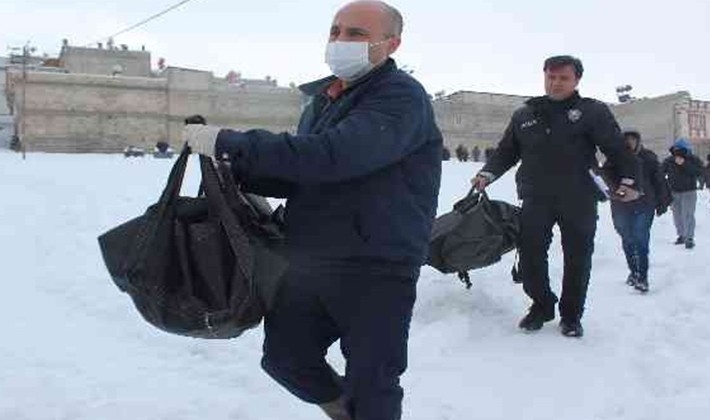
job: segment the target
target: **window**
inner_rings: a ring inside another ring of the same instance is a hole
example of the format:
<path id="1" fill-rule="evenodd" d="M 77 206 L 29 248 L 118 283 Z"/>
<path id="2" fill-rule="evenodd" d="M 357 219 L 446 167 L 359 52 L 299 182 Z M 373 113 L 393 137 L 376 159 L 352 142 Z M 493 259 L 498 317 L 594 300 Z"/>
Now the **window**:
<path id="1" fill-rule="evenodd" d="M 706 122 L 707 124 L 707 115 L 700 113 L 688 113 L 689 123 L 689 129 L 691 137 L 696 138 L 706 138 L 708 132 Z"/>

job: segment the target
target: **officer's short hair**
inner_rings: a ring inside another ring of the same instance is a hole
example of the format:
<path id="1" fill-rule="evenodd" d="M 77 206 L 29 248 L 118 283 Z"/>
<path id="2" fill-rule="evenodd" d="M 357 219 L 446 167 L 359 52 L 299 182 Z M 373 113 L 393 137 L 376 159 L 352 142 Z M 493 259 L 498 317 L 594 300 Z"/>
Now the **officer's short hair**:
<path id="1" fill-rule="evenodd" d="M 547 58 L 544 63 L 543 71 L 558 69 L 567 66 L 571 66 L 574 68 L 575 74 L 578 79 L 581 79 L 584 71 L 583 65 L 580 59 L 569 55 L 563 55 L 559 56 L 555 56 Z"/>
<path id="2" fill-rule="evenodd" d="M 628 137 L 632 137 L 639 141 L 641 140 L 641 135 L 639 131 L 634 129 L 627 129 L 622 133 L 625 138 Z"/>

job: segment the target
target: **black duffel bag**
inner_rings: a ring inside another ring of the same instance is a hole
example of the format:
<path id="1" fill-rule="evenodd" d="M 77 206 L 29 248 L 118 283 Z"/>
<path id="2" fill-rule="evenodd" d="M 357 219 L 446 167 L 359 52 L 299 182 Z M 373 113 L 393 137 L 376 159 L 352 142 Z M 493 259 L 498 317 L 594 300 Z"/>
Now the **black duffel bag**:
<path id="1" fill-rule="evenodd" d="M 240 191 L 225 163 L 218 163 L 219 173 L 209 157 L 199 155 L 202 180 L 198 197 L 183 197 L 179 195 L 190 152 L 186 144 L 171 172 L 166 186 L 158 202 L 149 208 L 144 215 L 129 221 L 101 235 L 99 241 L 105 263 L 116 285 L 130 296 L 139 312 L 147 322 L 166 332 L 200 338 L 234 338 L 259 324 L 277 287 L 278 279 L 286 267 L 286 261 L 279 254 L 283 241 L 282 226 L 263 210 L 263 205 L 254 205 L 254 200 Z"/>
<path id="2" fill-rule="evenodd" d="M 485 192 L 477 192 L 472 189 L 465 198 L 455 204 L 453 210 L 437 218 L 434 222 L 430 242 L 428 264 L 443 273 L 458 273 L 460 279 L 469 287 L 471 286 L 468 270 L 482 268 L 498 262 L 504 254 L 516 248 L 520 234 L 520 208 L 502 201 L 490 200 Z"/>

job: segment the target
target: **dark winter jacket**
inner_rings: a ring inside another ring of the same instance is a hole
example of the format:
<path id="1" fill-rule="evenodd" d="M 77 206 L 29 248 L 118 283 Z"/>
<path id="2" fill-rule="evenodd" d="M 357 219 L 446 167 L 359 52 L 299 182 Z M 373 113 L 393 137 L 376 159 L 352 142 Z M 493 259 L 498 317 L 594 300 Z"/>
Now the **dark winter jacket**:
<path id="1" fill-rule="evenodd" d="M 236 175 L 251 191 L 265 195 L 287 198 L 286 214 L 287 238 L 291 260 L 301 264 L 360 266 L 362 262 L 377 270 L 408 275 L 416 274 L 425 260 L 432 222 L 435 216 L 441 175 L 442 137 L 435 121 L 430 99 L 421 85 L 405 72 L 399 70 L 391 59 L 333 99 L 326 93 L 336 79 L 332 77 L 301 86 L 309 101 L 303 112 L 296 135 L 272 133 L 260 130 L 242 132 L 222 130 L 217 139 L 216 156 L 229 155 Z"/>
<path id="2" fill-rule="evenodd" d="M 663 172 L 667 178 L 672 192 L 686 192 L 698 189 L 698 180 L 703 174 L 703 168 L 702 161 L 692 153 L 692 149 L 690 143 L 685 139 L 678 139 L 669 150 L 671 155 L 664 160 L 662 167 Z M 682 165 L 678 165 L 675 161 L 676 156 L 684 157 L 685 161 Z"/>
<path id="3" fill-rule="evenodd" d="M 495 152 L 482 171 L 498 177 L 521 161 L 521 165 L 516 176 L 519 197 L 524 198 L 535 196 L 580 196 L 598 195 L 596 187 L 589 174 L 589 169 L 597 167 L 596 151 L 598 147 L 617 167 L 622 178 L 635 179 L 635 163 L 632 153 L 627 149 L 617 122 L 607 106 L 600 101 L 575 95 L 564 101 L 554 101 L 545 96 L 529 99 L 524 106 L 515 112 Z"/>
<path id="4" fill-rule="evenodd" d="M 635 210 L 645 208 L 655 209 L 659 214 L 665 212 L 668 207 L 671 203 L 672 199 L 669 187 L 661 169 L 660 163 L 656 154 L 649 150 L 644 148 L 639 139 L 639 143 L 634 153 L 635 159 L 637 167 L 636 188 L 642 195 L 639 199 L 629 202 L 623 202 L 616 200 L 612 200 L 611 204 L 613 210 Z M 606 161 L 604 165 L 605 179 L 608 179 L 613 186 L 619 185 L 620 178 L 616 169 L 610 161 Z"/>

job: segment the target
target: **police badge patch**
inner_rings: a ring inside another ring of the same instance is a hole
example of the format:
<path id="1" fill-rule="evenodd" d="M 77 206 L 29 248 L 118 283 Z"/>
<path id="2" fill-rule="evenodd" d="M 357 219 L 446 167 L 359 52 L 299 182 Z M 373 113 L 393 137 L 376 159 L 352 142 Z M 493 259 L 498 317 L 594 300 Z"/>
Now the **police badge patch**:
<path id="1" fill-rule="evenodd" d="M 582 115 L 582 111 L 578 109 L 570 109 L 568 112 L 568 119 L 573 123 L 577 122 L 581 117 Z"/>

